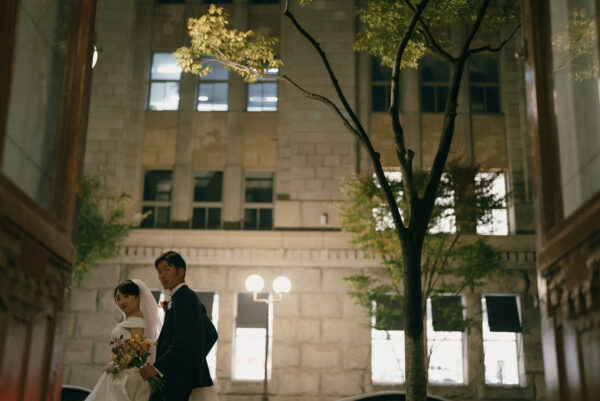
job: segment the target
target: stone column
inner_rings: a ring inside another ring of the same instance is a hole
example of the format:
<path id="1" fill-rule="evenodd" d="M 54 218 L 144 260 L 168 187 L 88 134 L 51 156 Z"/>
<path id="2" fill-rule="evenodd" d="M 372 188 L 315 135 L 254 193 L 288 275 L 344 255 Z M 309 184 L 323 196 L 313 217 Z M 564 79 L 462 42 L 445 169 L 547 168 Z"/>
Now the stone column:
<path id="1" fill-rule="evenodd" d="M 246 108 L 246 100 L 247 86 L 238 75 L 230 73 L 228 100 L 227 146 L 226 164 L 224 170 L 223 193 L 228 195 L 223 199 L 223 229 L 240 229 L 242 224 L 243 182 L 244 178 L 243 159 L 243 133 Z M 234 27 L 241 31 L 246 30 L 248 25 L 248 0 L 234 0 L 232 20 Z"/>
<path id="2" fill-rule="evenodd" d="M 421 119 L 419 99 L 419 78 L 418 69 L 408 68 L 402 69 L 401 82 L 402 99 L 401 108 L 404 118 L 403 122 L 405 137 L 405 142 L 407 149 L 413 150 L 415 153 L 412 166 L 416 169 L 422 168 L 423 153 L 421 127 Z"/>
<path id="3" fill-rule="evenodd" d="M 468 65 L 465 65 L 458 98 L 458 104 L 457 115 L 455 123 L 453 154 L 448 159 L 457 158 L 463 163 L 467 165 L 473 164 L 475 160 L 474 153 L 474 142 L 470 109 L 469 90 Z M 452 34 L 453 41 L 458 45 L 462 45 L 466 38 L 466 25 L 459 25 L 453 29 Z M 455 72 L 451 70 L 451 75 Z"/>
<path id="4" fill-rule="evenodd" d="M 507 193 L 512 194 L 508 201 L 509 229 L 511 234 L 533 233 L 535 229 L 533 203 L 531 189 L 532 184 L 531 171 L 532 166 L 529 139 L 527 128 L 527 120 L 525 96 L 524 71 L 523 60 L 515 58 L 516 46 L 520 41 L 518 36 L 507 44 L 501 53 L 500 62 L 500 70 L 502 74 L 501 89 L 502 108 L 505 119 L 506 143 L 507 148 L 508 168 L 506 177 L 507 185 Z M 509 32 L 502 31 L 503 38 L 508 36 Z"/>

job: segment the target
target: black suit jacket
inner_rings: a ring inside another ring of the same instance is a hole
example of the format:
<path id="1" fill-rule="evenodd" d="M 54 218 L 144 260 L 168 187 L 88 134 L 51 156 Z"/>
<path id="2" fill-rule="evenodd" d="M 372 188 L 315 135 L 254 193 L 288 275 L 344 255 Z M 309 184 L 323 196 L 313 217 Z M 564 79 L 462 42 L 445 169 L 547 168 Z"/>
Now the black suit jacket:
<path id="1" fill-rule="evenodd" d="M 208 317 L 204 306 L 198 299 L 195 293 L 185 284 L 172 295 L 170 307 L 166 311 L 164 323 L 157 342 L 156 359 L 154 366 L 163 374 L 167 382 L 165 391 L 174 390 L 192 389 L 198 387 L 205 387 L 213 385 L 206 360 L 206 356 L 215 343 L 218 337 L 216 329 Z"/>

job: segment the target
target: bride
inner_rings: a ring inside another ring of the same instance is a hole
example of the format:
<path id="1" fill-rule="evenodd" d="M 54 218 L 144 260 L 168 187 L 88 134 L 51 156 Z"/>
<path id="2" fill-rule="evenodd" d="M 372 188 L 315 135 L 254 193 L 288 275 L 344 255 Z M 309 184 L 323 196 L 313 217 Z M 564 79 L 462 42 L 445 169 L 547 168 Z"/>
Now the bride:
<path id="1" fill-rule="evenodd" d="M 114 290 L 114 298 L 124 317 L 123 321 L 118 324 L 112 331 L 111 338 L 119 338 L 128 339 L 136 335 L 150 340 L 154 343 L 157 339 L 160 332 L 161 326 L 158 310 L 158 306 L 150 291 L 143 281 L 136 279 L 121 282 Z M 85 401 L 148 401 L 150 394 L 150 388 L 148 383 L 142 379 L 136 368 L 121 370 L 118 374 L 103 372 L 99 380 Z M 154 361 L 154 345 L 150 350 L 151 354 L 147 362 L 151 365 Z M 107 367 L 113 365 L 109 363 Z"/>

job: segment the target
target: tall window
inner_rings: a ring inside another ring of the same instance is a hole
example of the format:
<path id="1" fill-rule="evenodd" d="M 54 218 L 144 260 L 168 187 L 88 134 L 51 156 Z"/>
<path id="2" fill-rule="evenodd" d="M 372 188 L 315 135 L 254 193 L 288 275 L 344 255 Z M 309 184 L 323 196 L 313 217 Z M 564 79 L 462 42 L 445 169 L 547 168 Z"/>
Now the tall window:
<path id="1" fill-rule="evenodd" d="M 270 230 L 273 226 L 273 172 L 247 172 L 245 179 L 245 195 L 244 218 L 244 229 L 249 230 Z"/>
<path id="2" fill-rule="evenodd" d="M 439 384 L 459 384 L 464 383 L 464 331 L 462 297 L 458 296 L 439 296 L 427 301 L 427 347 L 430 359 L 429 366 L 429 382 Z M 405 361 L 403 321 L 400 317 L 383 325 L 377 323 L 378 315 L 374 304 L 372 336 L 372 383 L 377 384 L 395 384 L 404 382 L 405 378 L 404 365 Z M 397 302 L 396 306 L 400 311 L 403 306 Z"/>
<path id="3" fill-rule="evenodd" d="M 220 171 L 208 171 L 197 173 L 194 179 L 193 213 L 192 222 L 192 229 L 219 229 L 221 225 L 222 195 L 222 189 L 223 173 Z"/>
<path id="4" fill-rule="evenodd" d="M 465 354 L 464 343 L 464 322 L 462 296 L 436 296 L 427 300 L 427 345 L 430 356 L 429 367 L 429 382 L 439 384 L 464 384 L 464 358 Z"/>
<path id="5" fill-rule="evenodd" d="M 402 304 L 395 299 L 393 295 L 388 295 L 380 298 L 378 303 L 373 303 L 372 308 L 371 351 L 371 366 L 372 380 L 373 384 L 390 384 L 403 383 L 405 380 L 405 371 L 404 332 L 403 319 L 400 313 L 395 319 L 384 320 L 379 312 L 380 305 L 383 305 L 392 310 L 402 311 Z"/>
<path id="6" fill-rule="evenodd" d="M 278 68 L 270 68 L 266 74 L 274 78 L 266 77 L 268 78 L 259 79 L 257 82 L 248 84 L 248 92 L 247 111 L 277 111 L 278 93 L 278 85 L 276 77 L 278 73 Z"/>
<path id="7" fill-rule="evenodd" d="M 196 294 L 199 300 L 205 307 L 209 318 L 212 322 L 215 327 L 218 327 L 218 317 L 219 313 L 218 304 L 218 294 L 213 292 L 201 291 L 195 291 Z M 212 378 L 216 378 L 216 355 L 218 342 L 213 347 L 210 351 L 206 358 L 210 373 Z"/>
<path id="8" fill-rule="evenodd" d="M 508 212 L 506 206 L 506 186 L 504 173 L 499 173 L 494 178 L 491 190 L 492 194 L 500 200 L 500 208 L 495 208 L 490 211 L 491 215 L 490 221 L 483 224 L 477 224 L 477 233 L 481 235 L 508 235 Z M 479 173 L 476 177 L 476 181 L 485 178 L 491 179 L 491 176 L 496 175 L 493 173 Z"/>
<path id="9" fill-rule="evenodd" d="M 269 324 L 272 328 L 272 321 L 267 322 L 267 313 L 272 304 L 268 304 L 261 302 L 254 302 L 252 293 L 243 292 L 237 295 L 237 308 L 235 324 L 235 334 L 234 353 L 233 380 L 259 381 L 264 379 L 265 347 L 266 325 Z M 271 355 L 269 355 L 267 360 L 268 372 L 270 378 Z M 259 294 L 259 298 L 266 298 L 268 293 Z M 272 343 L 272 335 L 268 340 Z M 272 350 L 272 346 L 269 346 L 269 350 Z M 268 315 L 273 316 L 270 311 Z M 273 332 L 270 328 L 269 333 Z"/>
<path id="10" fill-rule="evenodd" d="M 469 58 L 468 70 L 469 72 L 470 98 L 471 112 L 490 113 L 500 113 L 500 102 L 499 71 L 497 58 L 487 55 L 474 55 Z"/>
<path id="11" fill-rule="evenodd" d="M 482 297 L 483 321 L 483 336 L 485 379 L 486 384 L 497 385 L 517 385 L 524 384 L 523 374 L 521 322 L 519 311 L 518 298 L 510 295 L 494 296 L 489 295 Z"/>
<path id="12" fill-rule="evenodd" d="M 180 85 L 181 69 L 177 63 L 173 53 L 153 53 L 152 66 L 150 76 L 150 82 L 148 106 L 148 110 L 177 110 L 179 105 L 179 91 Z"/>
<path id="13" fill-rule="evenodd" d="M 371 107 L 373 112 L 387 112 L 390 106 L 391 86 L 391 68 L 380 65 L 380 60 L 372 56 L 371 61 Z"/>
<path id="14" fill-rule="evenodd" d="M 450 65 L 446 62 L 433 56 L 426 56 L 419 62 L 420 91 L 421 112 L 427 113 L 428 112 L 444 112 L 449 91 L 450 69 Z"/>
<path id="15" fill-rule="evenodd" d="M 141 228 L 165 228 L 169 227 L 170 221 L 170 213 L 172 182 L 172 171 L 164 170 L 152 170 L 146 172 L 144 180 L 144 187 L 142 207 L 142 213 L 151 212 L 149 216 L 141 222 Z"/>
<path id="16" fill-rule="evenodd" d="M 228 111 L 228 89 L 229 71 L 223 67 L 220 63 L 207 61 L 213 70 L 205 76 L 201 77 L 198 89 L 197 108 L 198 111 Z"/>

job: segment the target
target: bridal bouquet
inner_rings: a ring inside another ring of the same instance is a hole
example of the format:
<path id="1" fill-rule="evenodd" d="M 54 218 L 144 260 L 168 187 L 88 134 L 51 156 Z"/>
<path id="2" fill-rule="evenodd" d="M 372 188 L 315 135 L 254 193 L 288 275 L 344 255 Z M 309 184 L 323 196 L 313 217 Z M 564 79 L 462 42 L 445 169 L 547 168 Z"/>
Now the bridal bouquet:
<path id="1" fill-rule="evenodd" d="M 124 340 L 122 335 L 120 338 L 113 338 L 110 344 L 112 353 L 111 360 L 112 361 L 107 370 L 114 374 L 118 374 L 120 371 L 131 368 L 140 368 L 145 365 L 150 354 L 149 350 L 153 342 L 148 339 L 143 339 L 138 335 Z M 162 377 L 157 376 L 152 378 L 148 379 L 149 386 L 152 393 L 159 391 L 166 383 Z"/>

